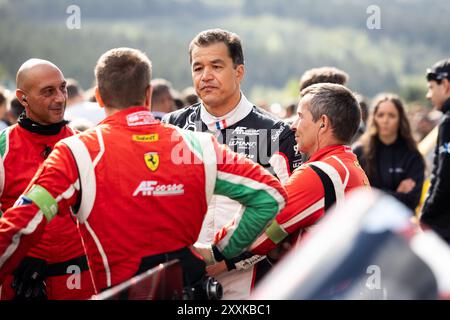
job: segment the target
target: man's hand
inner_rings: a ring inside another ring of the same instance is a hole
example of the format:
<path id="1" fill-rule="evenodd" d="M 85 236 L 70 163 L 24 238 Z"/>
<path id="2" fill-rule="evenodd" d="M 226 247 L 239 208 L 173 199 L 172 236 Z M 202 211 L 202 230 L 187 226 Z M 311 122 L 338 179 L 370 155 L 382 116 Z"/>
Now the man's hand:
<path id="1" fill-rule="evenodd" d="M 47 265 L 45 260 L 29 257 L 25 257 L 21 262 L 18 268 L 13 272 L 14 278 L 11 286 L 14 289 L 16 294 L 14 299 L 19 300 L 46 300 L 47 298 L 45 279 L 46 275 L 46 269 Z"/>
<path id="2" fill-rule="evenodd" d="M 215 277 L 223 273 L 228 271 L 227 265 L 225 261 L 225 260 L 221 261 L 221 262 L 208 266 L 206 269 L 207 274 L 212 277 Z"/>
<path id="3" fill-rule="evenodd" d="M 411 192 L 414 188 L 416 184 L 414 180 L 410 178 L 407 179 L 403 180 L 402 180 L 399 185 L 396 191 L 396 192 L 401 193 L 407 193 Z"/>
<path id="4" fill-rule="evenodd" d="M 267 256 L 272 263 L 274 263 L 280 260 L 291 250 L 293 246 L 290 242 L 290 238 L 286 239 L 288 240 L 283 241 L 275 248 L 268 252 Z"/>

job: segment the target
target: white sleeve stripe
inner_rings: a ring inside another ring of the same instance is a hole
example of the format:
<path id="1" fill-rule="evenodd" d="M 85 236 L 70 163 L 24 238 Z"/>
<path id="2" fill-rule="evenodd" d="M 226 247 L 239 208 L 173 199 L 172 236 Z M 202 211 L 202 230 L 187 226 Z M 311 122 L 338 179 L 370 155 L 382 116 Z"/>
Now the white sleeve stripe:
<path id="1" fill-rule="evenodd" d="M 229 242 L 235 231 L 238 227 L 246 207 L 242 205 L 241 205 L 239 209 L 236 213 L 233 218 L 233 224 L 231 228 L 227 228 L 227 235 L 216 244 L 219 249 L 219 250 L 223 250 L 229 243 Z"/>
<path id="2" fill-rule="evenodd" d="M 316 166 L 327 174 L 331 180 L 333 184 L 335 190 L 336 196 L 336 204 L 339 205 L 343 202 L 344 198 L 344 187 L 340 176 L 338 172 L 335 168 L 328 164 L 324 162 L 318 161 L 314 162 L 309 163 Z"/>
<path id="3" fill-rule="evenodd" d="M 225 172 L 218 170 L 218 178 L 234 184 L 243 185 L 247 187 L 251 188 L 255 190 L 264 190 L 271 196 L 275 199 L 279 206 L 279 211 L 285 207 L 285 200 L 283 196 L 274 188 L 266 184 L 253 180 L 249 178 Z"/>
<path id="4" fill-rule="evenodd" d="M 344 191 L 346 188 L 348 183 L 349 177 L 350 176 L 349 171 L 347 167 L 345 165 L 338 157 L 334 156 L 331 157 L 333 158 L 338 162 L 339 162 L 346 172 L 346 174 L 343 185 Z"/>
<path id="5" fill-rule="evenodd" d="M 94 169 L 95 169 L 88 150 L 82 141 L 77 136 L 73 136 L 62 140 L 69 148 L 71 150 L 78 167 L 81 190 L 81 203 L 77 217 L 80 223 L 84 223 L 88 218 L 94 204 L 96 196 L 96 181 Z"/>
<path id="6" fill-rule="evenodd" d="M 106 275 L 106 279 L 107 287 L 111 287 L 111 274 L 108 260 L 107 256 L 99 239 L 89 224 L 88 221 L 85 221 L 84 226 L 85 224 L 86 228 L 93 239 L 101 256 L 105 271 Z"/>
<path id="7" fill-rule="evenodd" d="M 278 153 L 276 153 L 271 156 L 269 163 L 274 170 L 275 173 L 283 185 L 288 180 L 289 176 L 289 163 L 288 165 L 287 160 L 282 154 Z"/>
<path id="8" fill-rule="evenodd" d="M 108 259 L 99 239 L 87 221 L 95 202 L 96 194 L 96 187 L 95 166 L 104 154 L 105 149 L 103 140 L 100 129 L 96 128 L 100 149 L 99 153 L 93 163 L 88 150 L 84 143 L 76 136 L 71 137 L 63 140 L 64 143 L 69 147 L 73 154 L 79 170 L 79 183 L 81 187 L 82 194 L 80 208 L 77 217 L 78 221 L 84 225 L 94 241 L 101 256 L 106 274 L 106 283 L 109 288 L 111 285 L 111 274 Z"/>
<path id="9" fill-rule="evenodd" d="M 79 179 L 77 179 L 75 183 L 70 185 L 69 188 L 56 198 L 56 202 L 60 202 L 63 199 L 68 199 L 72 197 L 76 190 L 75 185 L 79 183 Z"/>
<path id="10" fill-rule="evenodd" d="M 282 224 L 280 226 L 285 230 L 289 227 L 297 223 L 306 218 L 312 214 L 323 208 L 324 208 L 325 203 L 324 198 L 321 198 L 321 199 L 304 210 L 295 215 L 293 218 Z"/>
<path id="11" fill-rule="evenodd" d="M 198 134 L 199 140 L 202 147 L 204 169 L 205 173 L 205 192 L 207 204 L 209 204 L 214 192 L 217 176 L 217 164 L 216 153 L 211 138 L 210 134 Z"/>
<path id="12" fill-rule="evenodd" d="M 100 128 L 98 127 L 97 126 L 96 131 L 97 135 L 100 149 L 100 151 L 96 157 L 93 162 L 93 167 L 95 168 L 97 164 L 102 157 L 105 151 L 105 147 L 102 134 Z"/>
<path id="13" fill-rule="evenodd" d="M 32 233 L 36 230 L 37 226 L 41 223 L 44 217 L 44 216 L 41 210 L 39 210 L 33 218 L 28 224 L 26 227 L 20 230 L 12 237 L 12 241 L 5 251 L 0 257 L 0 269 L 8 259 L 12 256 L 19 246 L 22 235 L 27 235 Z"/>

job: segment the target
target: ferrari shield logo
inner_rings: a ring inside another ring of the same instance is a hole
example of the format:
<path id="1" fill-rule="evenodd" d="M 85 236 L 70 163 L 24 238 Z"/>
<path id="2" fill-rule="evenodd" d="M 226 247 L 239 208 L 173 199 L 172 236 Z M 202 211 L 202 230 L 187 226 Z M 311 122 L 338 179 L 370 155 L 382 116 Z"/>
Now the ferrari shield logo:
<path id="1" fill-rule="evenodd" d="M 149 152 L 144 155 L 144 159 L 147 166 L 151 171 L 156 171 L 159 166 L 159 156 L 157 152 Z"/>

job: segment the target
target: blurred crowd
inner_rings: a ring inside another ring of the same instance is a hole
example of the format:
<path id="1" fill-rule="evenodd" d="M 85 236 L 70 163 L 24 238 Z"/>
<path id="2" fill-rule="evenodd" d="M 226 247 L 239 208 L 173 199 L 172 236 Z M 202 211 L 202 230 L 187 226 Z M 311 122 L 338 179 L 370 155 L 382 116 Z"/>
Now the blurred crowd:
<path id="1" fill-rule="evenodd" d="M 12 91 L 0 87 L 0 193 L 3 216 L 0 220 L 0 268 L 1 298 L 30 297 L 62 299 L 85 299 L 172 258 L 181 259 L 184 284 L 203 289 L 206 275 L 217 278 L 224 285 L 225 299 L 246 299 L 258 280 L 288 251 L 302 242 L 333 205 L 340 205 L 351 190 L 376 188 L 392 196 L 406 207 L 415 226 L 421 227 L 420 214 L 426 230 L 429 226 L 448 243 L 450 239 L 450 226 L 445 195 L 450 179 L 447 175 L 449 147 L 446 124 L 450 99 L 450 60 L 440 61 L 427 71 L 428 98 L 435 108 L 414 103 L 408 106 L 396 92 L 382 92 L 370 99 L 348 87 L 349 73 L 329 66 L 307 70 L 299 77 L 298 100 L 286 105 L 250 102 L 241 90 L 240 84 L 244 76 L 244 58 L 239 36 L 225 30 L 213 29 L 200 32 L 189 45 L 193 86 L 178 90 L 166 78 L 151 79 L 151 60 L 138 49 L 115 48 L 101 56 L 95 68 L 96 86 L 85 91 L 77 80 L 64 77 L 60 69 L 48 60 L 31 59 L 23 63 L 17 74 L 17 87 Z M 81 268 L 83 291 L 66 291 L 67 275 L 64 268 L 75 264 Z M 186 153 L 200 162 L 174 164 L 174 136 L 181 139 Z M 76 227 L 68 217 L 79 219 Z M 82 241 L 76 236 L 83 229 Z M 235 159 L 231 164 L 222 159 Z"/>
<path id="2" fill-rule="evenodd" d="M 68 78 L 67 83 L 68 100 L 67 101 L 66 118 L 75 129 L 83 131 L 95 125 L 105 117 L 104 113 L 97 103 L 94 93 L 94 87 L 84 90 L 76 79 Z M 180 90 L 175 89 L 170 81 L 161 78 L 152 80 L 153 91 L 152 104 L 152 111 L 159 120 L 166 114 L 196 104 L 199 100 L 194 88 L 190 86 Z M 425 105 L 414 102 L 409 105 L 404 105 L 406 116 L 410 124 L 412 136 L 417 143 L 421 142 L 438 124 L 442 115 L 439 111 L 435 110 L 429 105 Z M 299 83 L 299 92 L 311 84 L 325 82 L 336 83 L 346 85 L 350 78 L 345 72 L 334 67 L 322 67 L 308 70 L 302 76 Z M 24 108 L 12 91 L 0 86 L 0 130 L 16 123 Z M 292 123 L 296 116 L 297 100 L 284 106 L 276 102 L 270 103 L 259 100 L 259 107 L 288 123 Z M 371 111 L 374 107 L 373 102 L 377 97 L 370 98 L 354 92 L 361 106 L 362 118 L 360 128 L 355 136 L 354 142 L 365 132 Z"/>

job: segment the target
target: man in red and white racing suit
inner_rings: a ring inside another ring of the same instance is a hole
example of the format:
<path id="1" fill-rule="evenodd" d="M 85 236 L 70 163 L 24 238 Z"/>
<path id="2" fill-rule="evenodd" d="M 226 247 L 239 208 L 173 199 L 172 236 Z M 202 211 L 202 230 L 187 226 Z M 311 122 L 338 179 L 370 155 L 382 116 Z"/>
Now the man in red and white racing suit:
<path id="1" fill-rule="evenodd" d="M 212 194 L 225 195 L 243 204 L 243 214 L 236 219 L 234 229 L 217 244 L 221 254 L 228 258 L 238 255 L 250 245 L 285 204 L 286 194 L 279 182 L 260 166 L 220 145 L 211 134 L 189 132 L 161 123 L 153 118 L 148 108 L 151 97 L 150 76 L 150 62 L 144 54 L 135 49 L 121 48 L 108 51 L 99 59 L 96 69 L 98 87 L 96 91 L 97 101 L 105 107 L 107 118 L 95 128 L 59 142 L 14 208 L 8 210 L 0 221 L 0 283 L 14 267 L 33 241 L 40 237 L 48 221 L 72 208 L 78 220 L 97 292 L 118 284 L 153 266 L 145 263 L 152 257 L 162 257 L 181 251 L 187 252 L 197 239 Z M 203 275 L 205 265 L 198 255 L 190 254 L 197 262 L 194 268 L 181 259 L 185 284 L 193 283 Z M 143 107 L 132 107 L 137 100 Z"/>
<path id="2" fill-rule="evenodd" d="M 66 82 L 60 70 L 53 64 L 47 61 L 36 59 L 32 59 L 25 62 L 18 71 L 17 82 L 17 95 L 26 110 L 20 117 L 17 124 L 3 130 L 0 134 L 0 200 L 2 213 L 12 207 L 14 203 L 25 190 L 42 162 L 46 159 L 56 143 L 61 139 L 71 136 L 75 133 L 63 119 L 67 94 L 65 86 Z M 82 243 L 76 224 L 68 214 L 63 217 L 58 217 L 46 226 L 44 235 L 37 244 L 33 246 L 15 273 L 15 280 L 11 275 L 2 288 L 1 293 L 1 299 L 24 298 L 30 299 L 41 298 L 46 295 L 48 299 L 88 299 L 93 293 L 93 288 Z M 31 279 L 32 273 L 36 273 L 39 278 Z M 15 291 L 10 287 L 14 283 Z"/>
<path id="3" fill-rule="evenodd" d="M 368 178 L 360 166 L 355 155 L 348 144 L 359 126 L 360 114 L 358 103 L 350 91 L 341 85 L 331 84 L 317 84 L 302 90 L 302 96 L 298 108 L 298 117 L 291 127 L 295 134 L 299 149 L 310 158 L 300 168 L 296 169 L 285 185 L 288 196 L 288 203 L 284 210 L 279 213 L 271 224 L 250 248 L 250 253 L 246 253 L 236 258 L 209 267 L 209 273 L 214 276 L 226 269 L 237 268 L 245 269 L 250 267 L 257 258 L 251 254 L 266 255 L 290 235 L 296 236 L 318 222 L 333 204 L 340 205 L 345 198 L 346 193 L 356 188 L 369 186 Z M 227 229 L 223 228 L 216 236 L 217 241 L 227 233 Z"/>
<path id="4" fill-rule="evenodd" d="M 251 247 L 251 252 L 261 255 L 266 254 L 273 249 L 284 239 L 289 235 L 301 230 L 305 230 L 314 225 L 324 216 L 327 210 L 335 201 L 336 205 L 340 205 L 344 199 L 347 192 L 368 185 L 367 177 L 359 165 L 356 156 L 349 146 L 339 145 L 333 145 L 321 149 L 312 156 L 309 160 L 296 170 L 285 185 L 289 201 L 285 209 L 276 216 L 272 223 Z"/>

